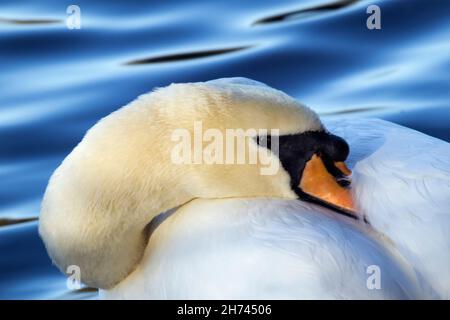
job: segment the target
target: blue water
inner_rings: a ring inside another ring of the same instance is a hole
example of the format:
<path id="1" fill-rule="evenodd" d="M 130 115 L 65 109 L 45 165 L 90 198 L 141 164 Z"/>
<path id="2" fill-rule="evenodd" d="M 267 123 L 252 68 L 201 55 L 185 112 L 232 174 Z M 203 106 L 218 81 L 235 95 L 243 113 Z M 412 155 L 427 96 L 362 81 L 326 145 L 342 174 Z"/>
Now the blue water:
<path id="1" fill-rule="evenodd" d="M 37 221 L 40 202 L 50 174 L 96 121 L 152 88 L 176 82 L 203 81 L 220 77 L 244 76 L 259 80 L 284 91 L 310 106 L 324 117 L 379 117 L 399 123 L 450 142 L 450 1 L 387 0 L 383 1 L 306 1 L 280 0 L 248 1 L 237 0 L 217 1 L 206 0 L 108 1 L 77 0 L 75 4 L 81 8 L 81 29 L 69 30 L 66 26 L 66 7 L 73 3 L 56 0 L 31 1 L 1 0 L 0 5 L 0 225 L 0 287 L 0 298 L 73 298 L 78 299 L 95 297 L 95 291 L 87 290 L 71 291 L 67 289 L 65 277 L 53 267 L 37 234 Z M 369 30 L 366 26 L 368 4 L 377 4 L 381 9 L 381 30 Z"/>

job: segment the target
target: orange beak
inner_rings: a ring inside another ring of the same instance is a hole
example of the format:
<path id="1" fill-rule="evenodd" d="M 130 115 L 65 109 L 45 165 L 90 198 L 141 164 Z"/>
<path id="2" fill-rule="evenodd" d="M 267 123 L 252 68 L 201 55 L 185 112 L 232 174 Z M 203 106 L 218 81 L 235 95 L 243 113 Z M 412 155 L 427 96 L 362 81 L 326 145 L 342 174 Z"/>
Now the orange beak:
<path id="1" fill-rule="evenodd" d="M 309 196 L 319 203 L 325 204 L 345 213 L 355 217 L 359 217 L 356 212 L 351 194 L 348 188 L 341 186 L 333 175 L 328 172 L 321 158 L 316 155 L 314 155 L 307 163 L 304 169 L 299 185 L 300 189 Z M 335 167 L 341 171 L 344 176 L 348 176 L 352 174 L 343 161 L 334 163 Z"/>

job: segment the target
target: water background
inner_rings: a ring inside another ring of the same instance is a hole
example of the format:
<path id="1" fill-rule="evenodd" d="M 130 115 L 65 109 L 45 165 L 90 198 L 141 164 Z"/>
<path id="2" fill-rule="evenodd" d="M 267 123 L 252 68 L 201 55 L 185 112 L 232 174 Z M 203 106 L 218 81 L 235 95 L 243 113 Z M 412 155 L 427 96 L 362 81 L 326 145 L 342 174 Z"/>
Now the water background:
<path id="1" fill-rule="evenodd" d="M 0 0 L 0 299 L 94 298 L 97 293 L 89 289 L 67 290 L 65 277 L 52 265 L 37 234 L 37 219 L 42 196 L 51 173 L 81 139 L 87 129 L 103 117 L 145 92 L 175 82 L 203 81 L 223 77 L 242 76 L 252 78 L 284 91 L 313 108 L 323 117 L 380 117 L 450 141 L 450 1 L 400 0 L 370 1 L 275 0 L 253 1 L 231 0 L 213 1 L 209 0 L 101 1 L 78 0 L 71 2 L 56 0 L 28 1 Z M 366 26 L 366 7 L 376 3 L 381 9 L 381 30 L 368 30 Z M 69 30 L 66 26 L 66 7 L 76 3 L 81 9 L 81 29 Z"/>

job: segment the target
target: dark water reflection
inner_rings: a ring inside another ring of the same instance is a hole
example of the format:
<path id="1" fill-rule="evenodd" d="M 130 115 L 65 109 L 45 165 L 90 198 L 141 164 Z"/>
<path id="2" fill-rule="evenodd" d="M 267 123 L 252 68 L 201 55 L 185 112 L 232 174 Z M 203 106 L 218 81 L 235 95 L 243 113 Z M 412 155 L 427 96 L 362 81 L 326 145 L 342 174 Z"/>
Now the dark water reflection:
<path id="1" fill-rule="evenodd" d="M 202 81 L 220 77 L 242 76 L 253 78 L 285 91 L 312 107 L 325 117 L 381 117 L 450 141 L 450 1 L 324 1 L 314 0 L 218 1 L 200 0 L 188 2 L 179 0 L 137 1 L 76 1 L 82 12 L 82 29 L 70 30 L 65 27 L 66 4 L 56 0 L 32 1 L 2 0 L 0 9 L 0 219 L 5 219 L 0 227 L 0 298 L 90 298 L 96 295 L 88 290 L 70 291 L 66 288 L 65 278 L 52 266 L 38 237 L 36 221 L 11 224 L 11 219 L 37 218 L 39 211 L 39 204 L 50 174 L 82 137 L 85 131 L 102 117 L 152 88 L 176 82 Z M 369 4 L 377 4 L 381 7 L 382 29 L 374 31 L 366 28 L 366 9 Z"/>

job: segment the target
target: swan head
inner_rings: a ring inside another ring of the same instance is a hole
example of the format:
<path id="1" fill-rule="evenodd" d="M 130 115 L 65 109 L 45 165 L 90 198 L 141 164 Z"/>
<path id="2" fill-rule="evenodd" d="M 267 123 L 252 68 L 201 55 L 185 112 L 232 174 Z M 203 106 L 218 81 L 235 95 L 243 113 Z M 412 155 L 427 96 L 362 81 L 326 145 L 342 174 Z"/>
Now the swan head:
<path id="1" fill-rule="evenodd" d="M 271 197 L 297 199 L 316 202 L 352 214 L 352 205 L 348 190 L 343 187 L 349 182 L 346 176 L 350 173 L 344 164 L 349 152 L 348 143 L 326 130 L 316 113 L 282 92 L 251 80 L 237 78 L 198 83 L 174 84 L 144 95 L 101 120 L 89 130 L 83 139 L 66 158 L 51 177 L 42 203 L 39 232 L 53 261 L 64 273 L 73 264 L 79 268 L 82 282 L 95 287 L 110 288 L 129 274 L 138 264 L 147 243 L 146 225 L 158 214 L 197 198 L 210 199 L 236 197 Z"/>

